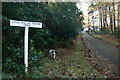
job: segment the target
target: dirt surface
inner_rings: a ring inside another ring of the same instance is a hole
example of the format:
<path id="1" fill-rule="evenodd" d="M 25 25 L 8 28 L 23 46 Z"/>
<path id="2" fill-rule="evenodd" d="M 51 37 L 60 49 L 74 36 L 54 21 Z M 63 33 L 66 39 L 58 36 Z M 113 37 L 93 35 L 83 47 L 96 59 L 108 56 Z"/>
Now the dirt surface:
<path id="1" fill-rule="evenodd" d="M 82 32 L 82 35 L 83 39 L 85 42 L 88 52 L 90 52 L 89 57 L 94 56 L 94 58 L 88 58 L 91 63 L 91 64 L 95 64 L 93 66 L 97 68 L 101 72 L 105 75 L 110 78 L 113 77 L 118 76 L 118 71 L 119 69 L 118 64 L 119 66 L 118 61 L 119 58 L 118 54 L 118 50 L 120 49 L 111 46 L 104 42 L 91 36 L 85 32 Z"/>
<path id="2" fill-rule="evenodd" d="M 76 40 L 73 41 L 74 45 L 69 48 L 65 48 L 57 49 L 58 52 L 56 58 L 54 59 L 50 59 L 46 60 L 44 65 L 44 69 L 41 70 L 45 76 L 45 77 L 52 78 L 102 78 L 106 77 L 101 74 L 91 66 L 87 60 L 85 59 L 84 54 L 84 49 L 83 45 L 84 46 L 80 36 L 78 36 Z"/>

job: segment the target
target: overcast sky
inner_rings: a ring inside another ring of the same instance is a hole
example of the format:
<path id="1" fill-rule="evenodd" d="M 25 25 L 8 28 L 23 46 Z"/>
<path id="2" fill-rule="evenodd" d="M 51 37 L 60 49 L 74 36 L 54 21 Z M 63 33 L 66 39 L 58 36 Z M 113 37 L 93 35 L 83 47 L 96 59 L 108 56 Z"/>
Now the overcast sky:
<path id="1" fill-rule="evenodd" d="M 81 10 L 82 10 L 84 16 L 84 20 L 85 26 L 82 27 L 88 26 L 85 24 L 88 24 L 88 7 L 90 6 L 91 2 L 85 2 L 84 0 L 80 0 L 80 2 L 76 4 L 77 7 Z"/>
<path id="2" fill-rule="evenodd" d="M 85 0 L 81 0 L 82 2 L 76 4 L 77 7 L 81 9 L 85 17 L 86 16 L 88 15 L 88 7 L 89 7 L 91 3 L 89 2 L 90 3 L 83 1 Z"/>

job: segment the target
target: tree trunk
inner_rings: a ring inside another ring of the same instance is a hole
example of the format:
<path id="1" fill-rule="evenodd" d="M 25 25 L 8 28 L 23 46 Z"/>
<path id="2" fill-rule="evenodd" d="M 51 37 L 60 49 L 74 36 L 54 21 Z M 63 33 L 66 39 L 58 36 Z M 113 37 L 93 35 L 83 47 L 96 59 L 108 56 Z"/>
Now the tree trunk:
<path id="1" fill-rule="evenodd" d="M 102 11 L 103 11 L 102 15 L 103 19 L 103 28 L 105 31 L 106 26 L 105 28 L 105 7 L 103 5 Z"/>
<path id="2" fill-rule="evenodd" d="M 92 12 L 92 21 L 93 19 L 92 24 L 94 34 L 95 32 L 94 21 L 94 17 L 95 17 Z"/>
<path id="3" fill-rule="evenodd" d="M 117 23 L 118 25 L 117 24 L 119 30 L 120 28 L 120 2 L 118 2 L 118 14 Z"/>
<path id="4" fill-rule="evenodd" d="M 100 13 L 101 15 L 100 9 L 99 7 L 99 19 L 98 17 L 99 21 L 99 30 L 101 27 L 101 18 Z"/>
<path id="5" fill-rule="evenodd" d="M 113 26 L 112 17 L 111 10 L 111 6 L 109 4 L 109 10 L 110 22 L 110 28 L 112 35 L 113 33 Z"/>
<path id="6" fill-rule="evenodd" d="M 108 6 L 106 4 L 105 9 L 105 16 L 104 14 L 105 19 L 104 20 L 105 24 L 105 28 L 109 29 L 108 28 L 108 24 L 107 19 L 107 8 Z"/>
<path id="7" fill-rule="evenodd" d="M 99 12 L 100 11 L 99 17 L 100 15 L 100 23 L 101 31 L 103 31 L 103 23 L 102 14 L 102 10 L 101 9 L 103 8 L 100 8 Z"/>
<path id="8" fill-rule="evenodd" d="M 113 3 L 113 21 L 114 25 L 113 23 L 114 27 L 114 33 L 116 30 L 116 21 L 115 14 L 116 16 L 115 9 L 115 3 L 113 1 L 112 5 Z"/>

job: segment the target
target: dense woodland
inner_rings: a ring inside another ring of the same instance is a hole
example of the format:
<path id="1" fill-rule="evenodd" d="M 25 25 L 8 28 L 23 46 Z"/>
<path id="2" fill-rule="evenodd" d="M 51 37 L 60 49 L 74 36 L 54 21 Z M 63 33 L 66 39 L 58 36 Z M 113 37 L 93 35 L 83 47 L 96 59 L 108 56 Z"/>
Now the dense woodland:
<path id="1" fill-rule="evenodd" d="M 89 7 L 89 13 L 87 14 L 91 14 L 93 15 L 92 19 L 93 17 L 93 21 L 96 17 L 97 16 L 98 16 L 98 20 L 99 22 L 98 26 L 100 29 L 101 33 L 109 34 L 113 34 L 119 36 L 118 34 L 120 34 L 120 29 L 119 31 L 120 27 L 120 2 L 98 2 L 95 4 L 91 4 Z M 99 11 L 99 14 L 95 16 L 95 15 L 92 14 L 95 12 L 95 11 Z"/>
<path id="2" fill-rule="evenodd" d="M 26 3 L 20 2 L 12 2 L 4 3 L 3 1 L 2 6 L 2 51 L 2 67 L 3 73 L 16 74 L 16 71 L 18 75 L 19 74 L 24 72 L 24 34 L 24 28 L 12 26 L 10 26 L 10 22 L 9 21 L 10 19 L 15 20 L 22 20 L 27 21 L 42 22 L 43 24 L 43 28 L 39 29 L 35 29 L 30 28 L 29 33 L 29 71 L 31 67 L 36 66 L 35 63 L 37 63 L 38 57 L 44 57 L 45 52 L 52 48 L 54 48 L 52 49 L 62 47 L 64 48 L 72 44 L 72 43 L 71 39 L 75 39 L 76 36 L 81 29 L 82 31 L 82 23 L 83 17 L 80 17 L 81 14 L 82 16 L 82 12 L 76 7 L 76 3 L 66 2 L 68 3 L 56 2 L 58 3 L 49 2 L 51 3 L 35 2 L 24 2 Z"/>

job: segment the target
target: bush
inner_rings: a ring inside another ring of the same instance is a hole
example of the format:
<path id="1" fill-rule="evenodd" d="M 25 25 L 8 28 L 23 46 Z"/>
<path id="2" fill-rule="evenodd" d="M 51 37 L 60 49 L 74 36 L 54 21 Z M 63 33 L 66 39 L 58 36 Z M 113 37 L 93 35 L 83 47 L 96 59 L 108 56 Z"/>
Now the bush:
<path id="1" fill-rule="evenodd" d="M 67 40 L 65 41 L 61 41 L 57 42 L 55 46 L 57 47 L 66 48 L 71 46 L 72 45 L 72 41 L 71 40 Z"/>
<path id="2" fill-rule="evenodd" d="M 83 25 L 79 22 L 81 22 L 83 18 L 78 16 L 82 14 L 78 9 L 77 11 L 76 3 L 52 3 L 33 3 L 29 2 L 31 3 L 3 3 L 2 6 L 2 30 L 2 54 L 3 68 L 2 68 L 4 73 L 8 73 L 19 74 L 23 74 L 24 68 L 24 46 L 23 48 L 24 42 L 24 28 L 9 26 L 9 20 L 13 19 L 14 20 L 22 20 L 27 21 L 42 22 L 43 24 L 43 29 L 34 29 L 30 28 L 29 31 L 29 63 L 30 69 L 33 67 L 38 66 L 38 62 L 39 58 L 43 58 L 44 57 L 43 52 L 46 49 L 61 47 L 65 47 L 70 46 L 71 43 L 70 39 L 74 39 L 78 32 L 78 29 Z"/>
<path id="3" fill-rule="evenodd" d="M 110 30 L 106 29 L 105 28 L 102 32 L 101 30 L 101 34 L 110 34 Z"/>

